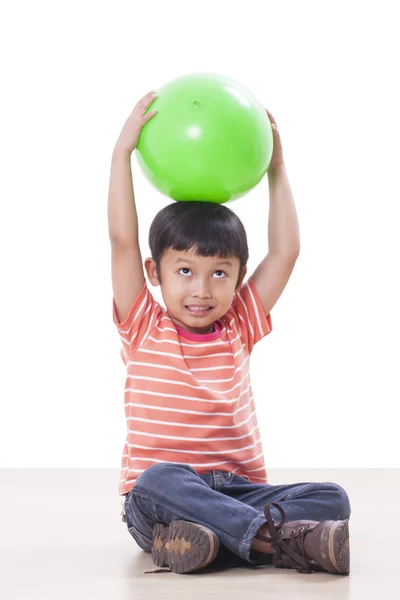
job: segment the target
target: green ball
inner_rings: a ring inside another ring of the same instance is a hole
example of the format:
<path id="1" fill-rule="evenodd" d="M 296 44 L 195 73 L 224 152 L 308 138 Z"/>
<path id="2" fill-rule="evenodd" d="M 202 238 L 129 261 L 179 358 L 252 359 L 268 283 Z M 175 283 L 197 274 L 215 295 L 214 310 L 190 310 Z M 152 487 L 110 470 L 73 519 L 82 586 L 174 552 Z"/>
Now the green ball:
<path id="1" fill-rule="evenodd" d="M 239 83 L 226 76 L 215 74 L 191 74 L 172 80 L 158 90 L 158 96 L 146 112 L 157 110 L 157 114 L 151 118 L 141 131 L 136 154 L 138 162 L 145 176 L 157 190 L 177 201 L 191 201 L 195 200 L 222 203 L 234 200 L 244 195 L 260 181 L 268 170 L 273 151 L 273 132 L 265 109 L 250 91 Z"/>

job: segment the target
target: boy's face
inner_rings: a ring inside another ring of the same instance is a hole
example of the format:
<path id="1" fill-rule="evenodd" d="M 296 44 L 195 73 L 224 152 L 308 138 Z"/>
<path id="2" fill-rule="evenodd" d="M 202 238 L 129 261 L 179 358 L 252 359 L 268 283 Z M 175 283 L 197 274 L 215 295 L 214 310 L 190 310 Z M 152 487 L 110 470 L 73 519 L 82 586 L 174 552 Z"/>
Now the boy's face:
<path id="1" fill-rule="evenodd" d="M 172 321 L 184 330 L 193 333 L 211 333 L 213 323 L 227 312 L 231 305 L 240 268 L 240 260 L 236 257 L 225 258 L 197 256 L 193 250 L 183 251 L 178 251 L 168 248 L 164 253 L 160 261 L 161 281 L 162 279 L 161 291 L 168 313 Z M 145 265 L 150 282 L 154 285 L 160 285 L 156 270 L 155 261 L 151 258 L 146 258 Z M 211 309 L 201 313 L 192 311 L 186 307 L 194 305 L 211 306 Z M 242 282 L 247 270 L 246 266 L 243 271 Z"/>

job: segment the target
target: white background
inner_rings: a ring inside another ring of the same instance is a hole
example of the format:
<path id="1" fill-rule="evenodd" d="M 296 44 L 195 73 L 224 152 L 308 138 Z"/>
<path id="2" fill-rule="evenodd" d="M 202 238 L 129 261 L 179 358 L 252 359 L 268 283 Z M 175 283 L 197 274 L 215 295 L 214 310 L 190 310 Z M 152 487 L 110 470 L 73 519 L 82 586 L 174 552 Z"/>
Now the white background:
<path id="1" fill-rule="evenodd" d="M 126 431 L 123 403 L 125 372 L 119 353 L 120 341 L 112 319 L 112 294 L 107 216 L 107 200 L 111 153 L 122 126 L 137 101 L 148 91 L 186 73 L 211 72 L 226 74 L 249 88 L 275 117 L 282 136 L 286 165 L 299 216 L 302 251 L 288 286 L 272 313 L 274 331 L 253 349 L 251 373 L 267 467 L 399 467 L 398 403 L 399 399 L 399 183 L 399 40 L 396 2 L 255 1 L 69 2 L 19 2 L 2 9 L 0 38 L 2 62 L 1 124 L 1 360 L 0 467 L 119 467 Z M 248 235 L 251 273 L 267 253 L 268 187 L 267 177 L 247 196 L 227 205 L 242 219 Z M 149 255 L 147 236 L 152 217 L 171 200 L 157 193 L 143 177 L 133 156 L 133 170 L 143 259 Z M 157 300 L 162 300 L 159 288 L 151 288 Z"/>

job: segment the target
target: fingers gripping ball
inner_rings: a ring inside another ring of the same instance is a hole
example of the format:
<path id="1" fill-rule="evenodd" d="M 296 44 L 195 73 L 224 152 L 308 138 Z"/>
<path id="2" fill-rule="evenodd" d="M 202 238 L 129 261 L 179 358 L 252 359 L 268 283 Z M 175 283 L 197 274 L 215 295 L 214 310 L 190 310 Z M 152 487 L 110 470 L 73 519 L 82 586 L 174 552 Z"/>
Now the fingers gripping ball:
<path id="1" fill-rule="evenodd" d="M 157 110 L 157 114 L 142 128 L 137 148 L 137 160 L 145 176 L 159 191 L 177 201 L 188 201 L 197 200 L 222 203 L 242 197 L 263 178 L 269 166 L 273 151 L 273 133 L 266 111 L 252 93 L 239 83 L 225 76 L 210 74 L 193 74 L 178 78 L 166 84 L 158 90 L 158 96 L 146 112 Z"/>

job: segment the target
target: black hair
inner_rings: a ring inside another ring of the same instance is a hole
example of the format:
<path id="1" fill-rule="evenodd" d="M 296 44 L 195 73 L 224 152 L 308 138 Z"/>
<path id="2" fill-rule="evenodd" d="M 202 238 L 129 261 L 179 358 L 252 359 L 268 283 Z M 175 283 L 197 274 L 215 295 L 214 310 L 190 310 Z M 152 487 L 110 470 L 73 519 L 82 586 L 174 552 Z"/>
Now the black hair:
<path id="1" fill-rule="evenodd" d="M 164 251 L 170 248 L 179 251 L 183 251 L 191 249 L 198 255 L 206 257 L 213 256 L 220 258 L 237 257 L 240 262 L 239 274 L 235 289 L 239 285 L 244 266 L 246 266 L 249 256 L 246 232 L 240 219 L 232 210 L 220 204 L 202 201 L 175 201 L 158 212 L 152 222 L 149 231 L 149 245 L 152 257 L 155 262 L 160 282 L 160 261 Z"/>

